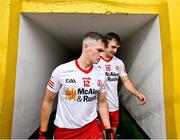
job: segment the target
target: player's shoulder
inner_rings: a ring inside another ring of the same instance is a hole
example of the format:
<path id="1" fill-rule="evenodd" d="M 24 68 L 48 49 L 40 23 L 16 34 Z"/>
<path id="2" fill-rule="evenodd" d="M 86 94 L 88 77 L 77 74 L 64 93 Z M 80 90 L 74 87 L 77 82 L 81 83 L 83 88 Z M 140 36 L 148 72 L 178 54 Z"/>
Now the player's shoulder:
<path id="1" fill-rule="evenodd" d="M 99 74 L 104 74 L 104 70 L 101 68 L 102 67 L 96 64 L 94 64 L 93 67 Z"/>
<path id="2" fill-rule="evenodd" d="M 115 56 L 113 56 L 113 61 L 123 61 L 121 59 Z"/>
<path id="3" fill-rule="evenodd" d="M 122 60 L 119 58 L 115 56 L 113 56 L 113 60 L 115 63 L 124 64 Z"/>
<path id="4" fill-rule="evenodd" d="M 64 70 L 67 70 L 73 67 L 75 62 L 73 61 L 75 60 L 71 61 L 61 64 L 54 69 L 58 71 Z"/>

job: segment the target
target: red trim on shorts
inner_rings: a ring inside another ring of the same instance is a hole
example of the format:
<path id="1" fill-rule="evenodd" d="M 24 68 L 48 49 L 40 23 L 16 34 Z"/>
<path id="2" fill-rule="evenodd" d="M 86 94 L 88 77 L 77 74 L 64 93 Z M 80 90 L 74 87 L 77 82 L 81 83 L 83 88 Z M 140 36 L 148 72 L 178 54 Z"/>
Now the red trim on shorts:
<path id="1" fill-rule="evenodd" d="M 97 123 L 96 120 L 93 121 L 80 128 L 72 129 L 64 128 L 60 128 L 56 127 L 54 135 L 54 139 L 102 139 L 102 135 L 99 128 Z"/>
<path id="2" fill-rule="evenodd" d="M 75 63 L 78 69 L 79 69 L 83 72 L 87 74 L 88 73 L 92 71 L 93 67 L 94 66 L 91 67 L 87 70 L 82 69 L 79 65 L 78 62 L 78 60 L 75 60 Z"/>
<path id="3" fill-rule="evenodd" d="M 103 60 L 107 62 L 111 61 L 113 57 L 112 57 L 108 59 L 106 59 L 102 57 Z"/>

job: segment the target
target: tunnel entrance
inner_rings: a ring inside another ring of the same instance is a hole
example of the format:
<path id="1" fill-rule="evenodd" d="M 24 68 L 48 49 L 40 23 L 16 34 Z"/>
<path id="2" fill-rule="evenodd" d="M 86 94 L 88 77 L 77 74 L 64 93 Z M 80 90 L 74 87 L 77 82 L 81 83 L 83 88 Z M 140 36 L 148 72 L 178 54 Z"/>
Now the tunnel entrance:
<path id="1" fill-rule="evenodd" d="M 92 31 L 98 32 L 104 35 L 109 32 L 115 32 L 120 36 L 123 43 L 117 54 L 117 56 L 123 60 L 126 66 L 126 69 L 130 78 L 140 91 L 148 97 L 148 104 L 143 107 L 139 106 L 134 98 L 125 90 L 123 86 L 119 89 L 120 99 L 122 104 L 137 122 L 142 129 L 152 138 L 166 138 L 165 126 L 164 105 L 163 89 L 162 66 L 161 46 L 160 39 L 159 19 L 158 15 L 150 15 L 116 14 L 112 15 L 98 14 L 68 14 L 48 13 L 40 14 L 22 13 L 20 20 L 19 46 L 18 53 L 16 79 L 14 112 L 12 138 L 28 138 L 39 126 L 39 113 L 47 82 L 54 68 L 60 64 L 78 58 L 81 52 L 81 40 L 85 33 Z"/>

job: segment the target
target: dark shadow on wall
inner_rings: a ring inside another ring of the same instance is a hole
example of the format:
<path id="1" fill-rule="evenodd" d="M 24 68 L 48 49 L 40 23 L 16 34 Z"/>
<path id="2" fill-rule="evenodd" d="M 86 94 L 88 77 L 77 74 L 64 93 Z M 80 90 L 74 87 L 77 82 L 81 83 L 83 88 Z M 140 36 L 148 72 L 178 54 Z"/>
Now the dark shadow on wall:
<path id="1" fill-rule="evenodd" d="M 48 127 L 48 137 L 46 138 L 51 139 L 53 138 L 53 134 L 55 129 L 54 121 L 56 112 L 55 111 L 51 114 Z M 28 138 L 29 139 L 38 139 L 39 137 L 39 128 Z"/>
<path id="2" fill-rule="evenodd" d="M 116 138 L 119 139 L 150 139 L 150 138 L 142 129 L 133 118 L 129 113 L 124 107 L 124 106 L 120 104 L 119 111 L 120 109 L 120 121 L 118 129 L 117 128 L 117 133 Z"/>

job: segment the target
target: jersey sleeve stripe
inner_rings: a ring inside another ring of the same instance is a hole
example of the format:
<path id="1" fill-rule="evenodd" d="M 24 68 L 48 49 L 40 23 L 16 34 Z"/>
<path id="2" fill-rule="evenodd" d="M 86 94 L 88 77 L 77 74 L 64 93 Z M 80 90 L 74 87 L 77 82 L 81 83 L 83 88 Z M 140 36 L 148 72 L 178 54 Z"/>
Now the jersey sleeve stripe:
<path id="1" fill-rule="evenodd" d="M 49 82 L 48 81 L 48 84 L 52 89 L 54 85 Z"/>
<path id="2" fill-rule="evenodd" d="M 55 83 L 51 80 L 48 81 L 53 84 Z"/>

